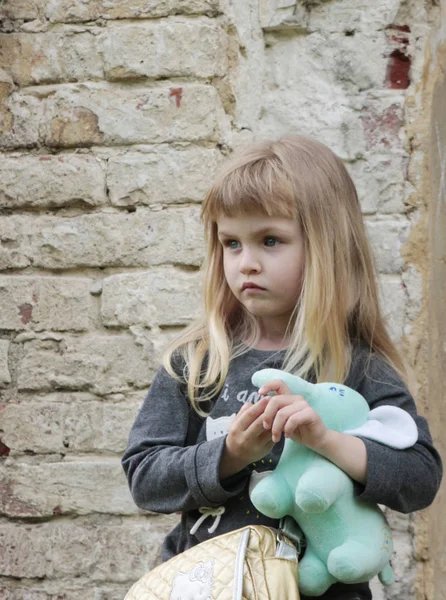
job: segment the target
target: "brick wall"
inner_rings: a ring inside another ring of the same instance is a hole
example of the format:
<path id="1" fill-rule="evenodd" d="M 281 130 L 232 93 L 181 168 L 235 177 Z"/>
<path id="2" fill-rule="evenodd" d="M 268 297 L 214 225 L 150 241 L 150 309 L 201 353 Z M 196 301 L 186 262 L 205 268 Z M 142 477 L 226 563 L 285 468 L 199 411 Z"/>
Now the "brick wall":
<path id="1" fill-rule="evenodd" d="M 134 507 L 119 463 L 128 432 L 167 341 L 199 312 L 199 265 L 204 255 L 198 207 L 220 162 L 233 151 L 254 140 L 290 132 L 312 135 L 331 146 L 345 161 L 356 182 L 380 273 L 384 307 L 393 336 L 400 342 L 420 382 L 425 364 L 414 349 L 419 345 L 426 264 L 413 257 L 426 251 L 425 242 L 414 243 L 425 209 L 421 182 L 424 157 L 422 73 L 430 59 L 425 54 L 426 43 L 439 24 L 438 6 L 418 0 L 380 0 L 371 4 L 348 0 L 302 2 L 261 0 L 234 2 L 214 0 L 2 0 L 0 46 L 0 383 L 2 395 L 0 421 L 0 546 L 1 600 L 119 600 L 131 584 L 157 560 L 160 541 L 178 518 L 143 514 Z M 390 514 L 398 553 L 394 563 L 399 582 L 388 591 L 373 583 L 376 599 L 425 598 L 416 540 L 414 519 Z"/>

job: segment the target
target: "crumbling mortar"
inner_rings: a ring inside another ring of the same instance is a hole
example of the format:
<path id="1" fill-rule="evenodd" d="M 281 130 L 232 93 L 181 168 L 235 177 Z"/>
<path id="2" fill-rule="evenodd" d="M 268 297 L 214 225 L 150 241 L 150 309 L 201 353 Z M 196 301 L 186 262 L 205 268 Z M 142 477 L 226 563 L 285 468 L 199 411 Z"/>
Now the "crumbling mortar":
<path id="1" fill-rule="evenodd" d="M 43 143 L 32 147 L 28 146 L 4 147 L 0 146 L 0 156 L 11 157 L 15 157 L 26 156 L 35 157 L 47 155 L 58 156 L 72 155 L 81 156 L 93 156 L 101 160 L 107 160 L 110 158 L 121 157 L 138 152 L 143 156 L 146 154 L 152 154 L 157 152 L 159 148 L 177 150 L 183 150 L 191 148 L 212 149 L 219 149 L 219 144 L 213 140 L 209 139 L 182 140 L 176 139 L 171 142 L 166 140 L 156 141 L 147 144 L 126 142 L 118 143 L 109 146 L 105 145 L 94 145 L 87 147 L 63 147 L 47 146 Z"/>
<path id="2" fill-rule="evenodd" d="M 163 272 L 163 265 L 158 264 L 145 267 L 139 266 L 128 266 L 124 267 L 111 265 L 106 267 L 73 267 L 71 268 L 63 267 L 56 269 L 38 267 L 18 268 L 13 268 L 6 271 L 0 271 L 0 276 L 13 276 L 30 278 L 55 279 L 70 278 L 91 279 L 93 283 L 107 278 L 111 276 L 123 274 L 144 274 L 149 271 L 153 273 L 159 272 Z M 171 262 L 167 264 L 179 270 L 186 271 L 197 272 L 200 270 L 200 266 Z M 0 329 L 0 336 L 12 334 L 10 330 L 4 330 Z"/>
<path id="3" fill-rule="evenodd" d="M 225 15 L 221 11 L 215 10 L 205 11 L 191 14 L 173 10 L 172 12 L 152 17 L 150 16 L 127 17 L 117 18 L 99 17 L 96 19 L 84 21 L 80 19 L 75 21 L 49 22 L 55 25 L 65 25 L 93 27 L 108 27 L 112 24 L 117 26 L 129 24 L 136 24 L 152 22 L 156 23 L 174 19 L 183 18 L 186 20 L 199 20 L 205 17 L 213 20 Z"/>
<path id="4" fill-rule="evenodd" d="M 118 81 L 103 80 L 93 81 L 88 80 L 72 82 L 64 82 L 49 84 L 24 86 L 20 88 L 20 93 L 25 96 L 27 95 L 44 100 L 62 90 L 70 90 L 76 92 L 84 90 L 89 91 L 122 91 L 130 89 L 143 91 L 148 90 L 165 89 L 169 87 L 174 87 L 180 84 L 187 84 L 192 85 L 201 83 L 198 76 L 192 78 L 187 76 L 167 77 L 162 78 L 144 77 L 129 80 L 125 79 Z M 201 78 L 204 80 L 209 78 Z M 158 143 L 166 143 L 165 141 Z"/>
<path id="5" fill-rule="evenodd" d="M 94 215 L 113 215 L 134 213 L 138 210 L 142 212 L 155 213 L 163 211 L 171 212 L 171 209 L 175 211 L 182 210 L 186 211 L 190 208 L 196 208 L 201 205 L 200 201 L 187 200 L 184 202 L 173 202 L 165 204 L 155 204 L 151 205 L 141 204 L 130 206 L 111 205 L 93 206 L 86 203 L 81 205 L 71 205 L 71 203 L 61 206 L 53 206 L 33 207 L 21 206 L 19 210 L 9 209 L 0 209 L 0 217 L 3 216 L 9 217 L 13 216 L 32 217 L 40 216 L 55 217 L 62 217 L 65 219 L 75 219 L 83 216 Z"/>

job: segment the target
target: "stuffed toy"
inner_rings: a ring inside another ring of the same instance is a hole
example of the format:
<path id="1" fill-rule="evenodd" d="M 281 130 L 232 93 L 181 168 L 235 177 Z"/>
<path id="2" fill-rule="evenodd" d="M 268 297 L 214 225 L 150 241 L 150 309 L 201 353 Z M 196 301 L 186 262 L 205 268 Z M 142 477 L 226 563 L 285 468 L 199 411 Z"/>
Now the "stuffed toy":
<path id="1" fill-rule="evenodd" d="M 287 438 L 285 442 L 283 452 L 275 470 L 262 475 L 257 481 L 253 478 L 250 493 L 251 501 L 258 510 L 269 517 L 278 519 L 288 515 L 292 516 L 306 536 L 306 551 L 299 565 L 299 588 L 301 593 L 310 596 L 320 596 L 333 584 L 338 581 L 349 584 L 368 581 L 377 574 L 382 584 L 389 585 L 395 580 L 389 563 L 392 552 L 392 537 L 385 516 L 376 504 L 356 499 L 352 479 L 333 463 L 310 449 Z M 413 446 L 418 438 L 416 423 L 406 411 L 392 406 L 382 406 L 371 411 L 364 397 L 346 386 L 333 383 L 310 384 L 302 379 L 279 370 L 265 369 L 255 373 L 251 380 L 257 388 L 272 380 L 281 379 L 294 395 L 301 395 L 319 415 L 327 428 L 348 434 L 371 439 L 394 448 L 401 449 Z"/>

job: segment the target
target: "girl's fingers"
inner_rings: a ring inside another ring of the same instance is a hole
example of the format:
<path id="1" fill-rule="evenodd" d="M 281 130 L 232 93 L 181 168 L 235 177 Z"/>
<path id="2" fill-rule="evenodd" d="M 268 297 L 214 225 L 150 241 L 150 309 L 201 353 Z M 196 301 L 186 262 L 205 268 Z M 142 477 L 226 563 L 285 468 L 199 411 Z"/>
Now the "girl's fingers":
<path id="1" fill-rule="evenodd" d="M 256 437 L 263 436 L 265 434 L 271 438 L 271 432 L 265 430 L 263 426 L 263 414 L 260 414 L 251 424 L 247 429 L 246 432 L 248 436 Z"/>
<path id="2" fill-rule="evenodd" d="M 301 410 L 309 405 L 299 396 L 275 396 L 277 397 L 271 398 L 264 412 L 264 426 L 267 430 L 271 428 L 274 420 L 278 411 L 282 409 L 286 406 L 292 405 L 295 411 Z"/>
<path id="3" fill-rule="evenodd" d="M 308 426 L 315 423 L 314 414 L 312 410 L 308 408 L 301 411 L 291 414 L 288 419 L 284 426 L 283 430 L 286 435 L 289 436 L 295 431 L 297 427 Z"/>
<path id="4" fill-rule="evenodd" d="M 244 430 L 248 429 L 253 422 L 261 415 L 262 415 L 268 403 L 269 399 L 260 399 L 256 404 L 252 405 L 248 403 L 244 404 L 240 410 L 237 416 L 237 423 L 240 429 Z"/>
<path id="5" fill-rule="evenodd" d="M 263 428 L 263 431 L 259 434 L 258 438 L 260 442 L 262 442 L 266 445 L 271 444 L 272 440 L 271 432 L 269 431 L 265 431 Z"/>
<path id="6" fill-rule="evenodd" d="M 292 416 L 296 414 L 296 407 L 292 404 L 282 407 L 276 414 L 271 428 L 272 440 L 277 443 L 280 439 L 282 432 L 285 432 L 285 428 L 289 421 Z"/>
<path id="7" fill-rule="evenodd" d="M 266 383 L 261 386 L 258 391 L 259 395 L 265 395 L 270 392 L 274 392 L 279 395 L 287 395 L 291 394 L 289 389 L 282 380 L 273 380 Z"/>
<path id="8" fill-rule="evenodd" d="M 263 414 L 263 425 L 266 430 L 271 429 L 273 422 L 278 411 L 285 405 L 289 404 L 284 397 L 280 396 L 275 396 L 273 400 L 270 401 Z"/>

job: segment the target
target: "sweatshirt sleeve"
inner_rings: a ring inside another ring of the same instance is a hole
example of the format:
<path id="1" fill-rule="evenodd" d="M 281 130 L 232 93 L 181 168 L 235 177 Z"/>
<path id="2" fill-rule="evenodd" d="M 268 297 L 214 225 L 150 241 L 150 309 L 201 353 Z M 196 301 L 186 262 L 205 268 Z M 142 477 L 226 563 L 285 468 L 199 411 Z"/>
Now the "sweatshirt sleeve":
<path id="1" fill-rule="evenodd" d="M 426 419 L 417 414 L 415 403 L 407 388 L 393 368 L 380 358 L 374 356 L 370 361 L 365 374 L 357 390 L 367 399 L 371 409 L 384 405 L 392 405 L 405 410 L 413 417 L 418 429 L 418 439 L 413 447 L 402 450 L 396 450 L 374 441 L 362 438 L 367 448 L 367 481 L 365 487 L 357 485 L 357 494 L 360 499 L 373 501 L 403 513 L 407 513 L 425 508 L 431 504 L 439 488 L 442 476 L 442 464 L 440 456 L 434 448 Z"/>
<path id="2" fill-rule="evenodd" d="M 226 436 L 192 445 L 186 445 L 190 419 L 196 418 L 190 403 L 183 393 L 181 383 L 172 378 L 164 368 L 160 368 L 152 384 L 130 432 L 128 444 L 122 459 L 122 463 L 134 501 L 140 508 L 165 514 L 196 509 L 203 506 L 212 507 L 223 504 L 227 499 L 241 492 L 245 483 L 244 472 L 221 483 L 219 477 L 219 465 L 223 453 Z"/>

